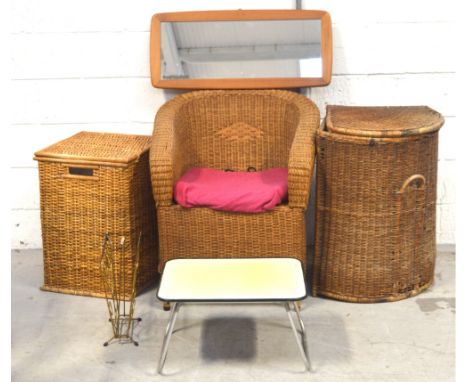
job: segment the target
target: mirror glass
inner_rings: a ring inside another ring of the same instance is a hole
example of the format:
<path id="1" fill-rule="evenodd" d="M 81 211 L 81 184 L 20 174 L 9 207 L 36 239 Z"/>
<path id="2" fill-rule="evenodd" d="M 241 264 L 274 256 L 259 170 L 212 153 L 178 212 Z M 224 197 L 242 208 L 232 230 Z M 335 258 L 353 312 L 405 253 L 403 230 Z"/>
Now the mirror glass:
<path id="1" fill-rule="evenodd" d="M 160 29 L 160 80 L 242 78 L 318 78 L 323 76 L 321 37 L 322 21 L 318 19 L 282 20 L 198 21 L 185 22 L 181 21 L 161 22 Z"/>

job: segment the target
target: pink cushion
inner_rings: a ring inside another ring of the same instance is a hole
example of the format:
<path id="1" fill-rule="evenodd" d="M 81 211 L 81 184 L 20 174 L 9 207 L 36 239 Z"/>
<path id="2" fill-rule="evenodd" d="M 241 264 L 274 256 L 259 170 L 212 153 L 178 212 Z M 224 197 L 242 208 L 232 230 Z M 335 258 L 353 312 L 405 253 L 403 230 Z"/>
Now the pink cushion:
<path id="1" fill-rule="evenodd" d="M 256 213 L 270 210 L 287 199 L 287 168 L 274 168 L 263 171 L 253 172 L 228 172 L 206 168 L 193 168 L 185 172 L 176 183 L 174 190 L 175 199 L 178 204 L 186 208 L 195 207 L 207 207 L 217 210 Z"/>

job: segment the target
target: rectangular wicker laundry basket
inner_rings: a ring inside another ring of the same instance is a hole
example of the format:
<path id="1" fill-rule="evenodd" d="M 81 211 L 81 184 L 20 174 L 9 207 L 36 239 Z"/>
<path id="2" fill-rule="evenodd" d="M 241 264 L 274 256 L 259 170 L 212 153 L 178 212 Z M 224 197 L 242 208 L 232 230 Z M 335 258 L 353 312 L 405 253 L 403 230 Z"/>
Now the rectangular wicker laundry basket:
<path id="1" fill-rule="evenodd" d="M 155 213 L 150 180 L 148 159 L 151 137 L 147 136 L 85 132 L 80 133 L 35 153 L 35 158 L 39 164 L 44 270 L 44 281 L 43 290 L 88 296 L 105 297 L 105 291 L 101 280 L 100 265 L 104 235 L 108 232 L 118 252 L 122 236 L 126 244 L 123 258 L 116 266 L 118 274 L 131 279 L 139 238 L 141 234 L 139 266 L 136 287 L 137 293 L 157 280 L 157 239 Z M 131 284 L 124 295 L 131 296 Z"/>
<path id="2" fill-rule="evenodd" d="M 438 140 L 438 132 L 444 121 L 441 115 L 428 107 L 360 107 L 328 106 L 326 120 L 317 136 L 317 188 L 316 211 L 316 239 L 312 286 L 313 294 L 353 302 L 394 301 L 417 294 L 431 285 L 433 280 L 435 260 L 435 229 Z"/>

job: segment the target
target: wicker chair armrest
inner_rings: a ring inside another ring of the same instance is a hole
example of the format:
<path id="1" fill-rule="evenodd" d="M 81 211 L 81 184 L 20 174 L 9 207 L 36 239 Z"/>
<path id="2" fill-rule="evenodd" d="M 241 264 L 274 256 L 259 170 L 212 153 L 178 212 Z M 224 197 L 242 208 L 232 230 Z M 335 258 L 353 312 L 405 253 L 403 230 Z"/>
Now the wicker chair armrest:
<path id="1" fill-rule="evenodd" d="M 320 124 L 320 117 L 319 110 L 313 102 L 302 101 L 298 106 L 301 110 L 299 120 L 290 150 L 288 162 L 288 190 L 289 206 L 293 208 L 298 208 L 306 210 L 308 205 L 315 160 L 315 136 Z"/>
<path id="2" fill-rule="evenodd" d="M 150 169 L 153 193 L 154 198 L 157 206 L 168 206 L 173 204 L 173 187 L 174 183 L 180 176 L 185 165 L 184 156 L 179 154 L 183 152 L 180 146 L 181 142 L 176 142 L 175 128 L 177 112 L 181 105 L 176 99 L 167 103 L 160 108 L 156 115 L 154 125 L 153 136 L 150 151 Z"/>

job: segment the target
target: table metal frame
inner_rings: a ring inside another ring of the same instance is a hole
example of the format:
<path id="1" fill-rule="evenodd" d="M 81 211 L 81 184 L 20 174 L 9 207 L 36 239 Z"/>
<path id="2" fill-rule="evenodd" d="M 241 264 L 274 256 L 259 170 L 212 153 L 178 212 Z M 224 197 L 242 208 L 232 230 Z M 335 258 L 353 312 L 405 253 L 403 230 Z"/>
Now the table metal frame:
<path id="1" fill-rule="evenodd" d="M 304 324 L 301 318 L 297 301 L 277 301 L 283 304 L 287 313 L 294 336 L 307 371 L 311 372 L 311 366 L 307 344 L 306 332 Z M 176 319 L 180 308 L 182 304 L 191 303 L 186 301 L 182 302 L 174 301 L 172 304 L 169 321 L 166 328 L 165 334 L 158 365 L 158 373 L 161 374 L 166 360 L 170 340 L 173 332 Z M 299 323 L 299 329 L 296 328 L 292 312 L 293 310 L 295 311 L 298 323 Z M 240 301 L 227 300 L 222 303 L 235 303 Z M 252 300 L 251 303 L 261 303 L 266 301 L 258 300 L 259 301 Z M 301 338 L 298 337 L 300 333 Z M 197 301 L 193 301 L 194 304 Z"/>

